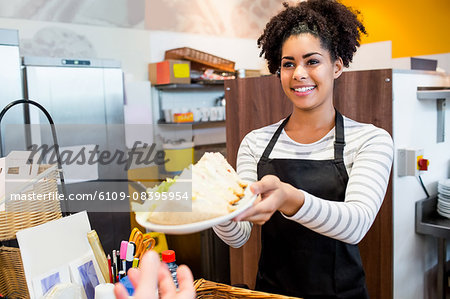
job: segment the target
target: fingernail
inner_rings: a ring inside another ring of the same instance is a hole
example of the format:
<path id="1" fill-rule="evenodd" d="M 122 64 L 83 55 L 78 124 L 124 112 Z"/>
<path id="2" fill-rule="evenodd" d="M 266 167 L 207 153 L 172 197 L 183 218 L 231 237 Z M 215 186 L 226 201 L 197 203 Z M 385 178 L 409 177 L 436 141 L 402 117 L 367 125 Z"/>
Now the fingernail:
<path id="1" fill-rule="evenodd" d="M 257 194 L 259 191 L 257 187 L 253 185 L 251 187 L 251 191 L 255 194 Z"/>

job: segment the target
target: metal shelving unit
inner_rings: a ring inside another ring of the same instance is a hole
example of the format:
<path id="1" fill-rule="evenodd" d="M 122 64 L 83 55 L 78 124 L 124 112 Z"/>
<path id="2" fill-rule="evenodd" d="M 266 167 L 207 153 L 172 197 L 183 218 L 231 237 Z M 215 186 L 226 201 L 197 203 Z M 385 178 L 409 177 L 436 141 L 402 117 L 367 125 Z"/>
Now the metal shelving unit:
<path id="1" fill-rule="evenodd" d="M 447 276 L 446 267 L 447 260 L 446 253 L 446 244 L 448 239 L 450 239 L 450 219 L 444 217 L 438 214 L 436 210 L 437 198 L 433 197 L 417 201 L 415 206 L 416 214 L 415 224 L 416 226 L 416 233 L 418 233 L 435 237 L 438 241 L 438 250 L 437 254 L 438 258 L 437 272 L 437 286 L 438 298 L 445 298 L 446 286 L 448 284 L 446 274 Z"/>
<path id="2" fill-rule="evenodd" d="M 176 84 L 154 85 L 155 90 L 156 88 L 158 101 L 159 117 L 156 124 L 191 124 L 197 126 L 201 126 L 208 123 L 215 123 L 213 124 L 226 123 L 223 120 L 219 121 L 201 122 L 179 123 L 166 122 L 162 108 L 164 99 L 163 98 L 163 94 L 166 92 L 176 92 L 207 91 L 224 91 L 224 80 L 213 80 L 211 81 L 203 81 L 195 83 L 189 84 Z"/>

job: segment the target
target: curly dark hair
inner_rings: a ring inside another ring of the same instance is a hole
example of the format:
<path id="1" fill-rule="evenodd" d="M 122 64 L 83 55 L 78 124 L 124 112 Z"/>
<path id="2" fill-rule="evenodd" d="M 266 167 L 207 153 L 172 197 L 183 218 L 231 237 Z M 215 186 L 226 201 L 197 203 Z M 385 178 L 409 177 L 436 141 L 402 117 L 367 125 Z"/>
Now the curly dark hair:
<path id="1" fill-rule="evenodd" d="M 348 67 L 357 49 L 360 45 L 360 39 L 361 33 L 367 34 L 364 25 L 357 19 L 360 12 L 347 7 L 335 0 L 307 0 L 309 1 L 300 2 L 294 6 L 290 6 L 287 2 L 282 3 L 285 9 L 271 19 L 267 24 L 262 35 L 257 39 L 257 45 L 262 49 L 260 55 L 264 57 L 268 62 L 269 71 L 274 74 L 279 68 L 281 64 L 281 52 L 282 46 L 285 40 L 292 35 L 303 33 L 310 33 L 318 37 L 321 42 L 321 46 L 329 51 L 333 61 L 340 57 L 343 61 L 344 66 Z"/>

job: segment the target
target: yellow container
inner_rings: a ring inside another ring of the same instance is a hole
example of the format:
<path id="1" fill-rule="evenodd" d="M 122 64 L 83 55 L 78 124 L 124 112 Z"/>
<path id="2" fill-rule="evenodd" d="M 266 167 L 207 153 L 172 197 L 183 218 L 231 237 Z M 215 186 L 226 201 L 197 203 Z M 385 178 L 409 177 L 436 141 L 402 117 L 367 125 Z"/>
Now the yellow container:
<path id="1" fill-rule="evenodd" d="M 155 239 L 156 243 L 155 247 L 152 249 L 155 251 L 159 254 L 161 254 L 163 251 L 168 250 L 168 246 L 165 234 L 160 232 L 150 232 L 145 234 L 145 235 L 149 235 L 151 237 Z"/>
<path id="2" fill-rule="evenodd" d="M 169 160 L 164 164 L 166 172 L 180 172 L 186 168 L 194 162 L 194 146 L 193 142 L 183 142 L 179 143 L 173 143 L 163 144 L 163 148 L 165 153 L 165 160 Z"/>

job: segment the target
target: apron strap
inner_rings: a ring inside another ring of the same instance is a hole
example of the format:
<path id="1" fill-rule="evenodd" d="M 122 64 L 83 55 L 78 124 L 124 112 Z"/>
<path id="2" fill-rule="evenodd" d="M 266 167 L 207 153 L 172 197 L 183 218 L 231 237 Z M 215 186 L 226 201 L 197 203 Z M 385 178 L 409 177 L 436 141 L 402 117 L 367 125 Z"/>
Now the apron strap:
<path id="1" fill-rule="evenodd" d="M 343 116 L 335 109 L 335 135 L 334 150 L 334 154 L 335 162 L 343 162 L 343 155 L 345 143 L 344 132 Z M 289 115 L 280 125 L 272 137 L 269 143 L 262 154 L 261 159 L 265 161 L 269 159 L 269 156 L 283 129 L 287 123 L 291 115 Z"/>
<path id="2" fill-rule="evenodd" d="M 272 137 L 269 143 L 265 149 L 260 159 L 265 161 L 268 160 L 270 154 L 283 129 L 287 123 L 291 115 L 289 115 L 281 124 L 277 129 L 273 136 Z"/>
<path id="3" fill-rule="evenodd" d="M 335 162 L 343 162 L 343 155 L 345 143 L 344 130 L 343 116 L 335 109 L 335 133 L 334 152 Z"/>

